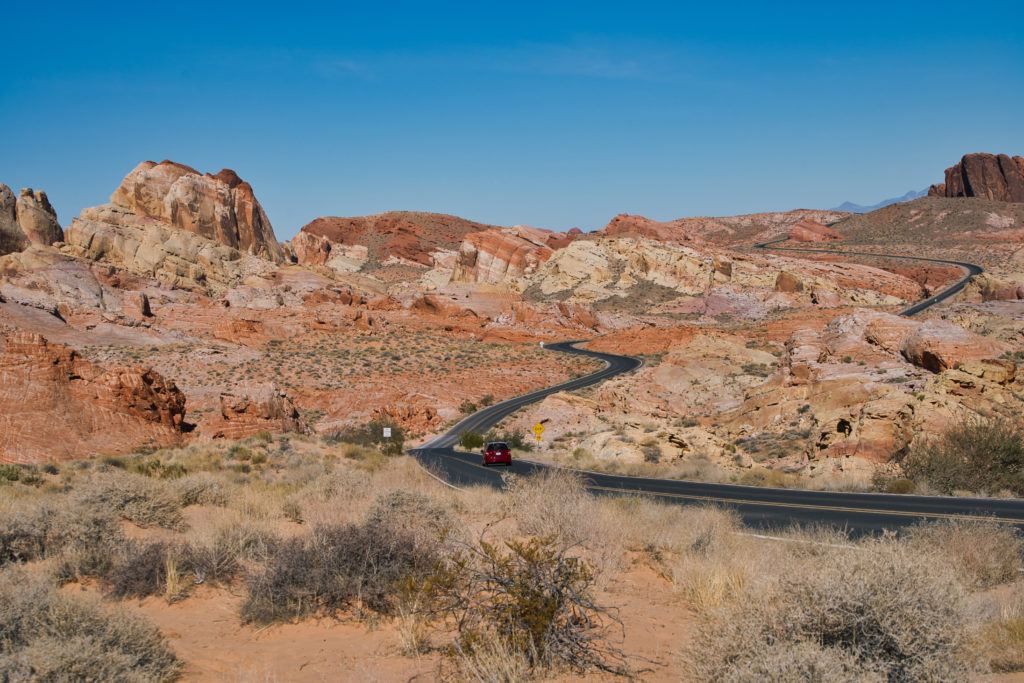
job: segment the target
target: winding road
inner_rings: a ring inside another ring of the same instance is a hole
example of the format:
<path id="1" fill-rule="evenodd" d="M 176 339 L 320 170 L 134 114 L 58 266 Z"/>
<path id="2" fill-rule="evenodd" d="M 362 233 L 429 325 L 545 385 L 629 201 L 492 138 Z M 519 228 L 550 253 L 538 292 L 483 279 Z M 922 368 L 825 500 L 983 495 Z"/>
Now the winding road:
<path id="1" fill-rule="evenodd" d="M 811 491 L 624 476 L 580 470 L 588 490 L 600 495 L 640 495 L 676 504 L 716 504 L 734 509 L 749 527 L 767 529 L 798 525 L 827 525 L 845 529 L 854 534 L 870 533 L 907 526 L 925 520 L 985 518 L 998 520 L 1024 529 L 1024 504 L 1023 500 Z M 523 459 L 515 459 L 511 468 L 494 469 L 482 466 L 479 454 L 462 452 L 454 449 L 464 431 L 485 432 L 519 409 L 560 391 L 570 391 L 597 384 L 611 377 L 637 369 L 643 362 L 632 357 L 589 351 L 575 346 L 578 342 L 568 341 L 545 346 L 550 351 L 589 356 L 604 361 L 607 367 L 594 373 L 489 406 L 466 417 L 445 433 L 410 451 L 432 474 L 453 487 L 484 485 L 500 488 L 504 485 L 502 474 L 510 469 L 517 474 L 528 474 L 550 466 Z M 842 254 L 923 261 L 961 267 L 966 271 L 965 277 L 942 291 L 905 309 L 900 315 L 913 315 L 959 292 L 982 268 L 974 264 L 936 259 L 777 246 L 783 239 L 753 245 L 761 249 Z"/>

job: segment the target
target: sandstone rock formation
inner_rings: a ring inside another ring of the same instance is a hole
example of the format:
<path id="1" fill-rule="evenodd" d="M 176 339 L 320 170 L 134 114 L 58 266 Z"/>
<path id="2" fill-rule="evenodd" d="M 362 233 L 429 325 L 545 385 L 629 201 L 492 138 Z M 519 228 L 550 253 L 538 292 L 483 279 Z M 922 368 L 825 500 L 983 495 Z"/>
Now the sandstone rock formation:
<path id="1" fill-rule="evenodd" d="M 238 283 L 247 276 L 267 273 L 284 260 L 284 251 L 274 237 L 270 224 L 248 185 L 232 171 L 226 169 L 215 175 L 202 175 L 186 166 L 166 161 L 159 164 L 144 162 L 130 173 L 113 194 L 112 203 L 83 210 L 68 229 L 62 250 L 70 256 L 109 263 L 132 273 L 155 278 L 166 286 L 217 294 Z"/>
<path id="2" fill-rule="evenodd" d="M 526 275 L 532 275 L 554 252 L 547 244 L 554 233 L 533 228 L 513 227 L 514 228 L 493 229 L 469 234 L 460 247 L 452 278 L 455 282 L 492 283 L 509 282 Z"/>
<path id="3" fill-rule="evenodd" d="M 790 240 L 802 242 L 821 242 L 837 240 L 843 238 L 838 232 L 826 226 L 811 220 L 803 220 L 794 224 L 790 229 L 788 235 Z"/>
<path id="4" fill-rule="evenodd" d="M 152 370 L 122 366 L 105 369 L 88 362 L 66 346 L 48 343 L 41 335 L 17 330 L 5 332 L 0 339 L 0 462 L 36 463 L 127 452 L 144 445 L 161 446 L 177 442 L 184 424 L 185 397 L 175 384 Z"/>
<path id="5" fill-rule="evenodd" d="M 21 251 L 31 245 L 42 245 L 47 246 L 64 239 L 63 231 L 58 223 L 55 211 L 49 201 L 45 192 L 23 187 L 17 199 L 8 186 L 0 183 L 0 255 Z"/>
<path id="6" fill-rule="evenodd" d="M 129 210 L 139 216 L 155 219 L 173 228 L 187 231 L 235 249 L 276 262 L 283 262 L 284 252 L 277 242 L 271 225 L 263 209 L 255 197 L 251 186 L 230 169 L 224 169 L 216 174 L 203 174 L 190 167 L 166 160 L 158 164 L 151 161 L 143 162 L 127 175 L 111 197 L 111 203 Z"/>
<path id="7" fill-rule="evenodd" d="M 777 212 L 721 217 L 700 217 L 684 218 L 663 222 L 655 221 L 641 216 L 622 214 L 614 218 L 600 233 L 610 236 L 623 236 L 630 235 L 641 236 L 660 241 L 692 242 L 707 241 L 719 244 L 735 244 L 765 240 L 783 234 L 794 225 L 803 221 L 826 225 L 836 222 L 849 214 L 834 211 L 798 209 L 786 212 Z"/>
<path id="8" fill-rule="evenodd" d="M 457 249 L 462 241 L 468 234 L 497 227 L 476 222 L 449 215 L 432 213 L 396 211 L 361 217 L 320 217 L 304 226 L 300 232 L 327 239 L 334 244 L 347 245 L 362 245 L 368 249 L 368 259 L 375 264 L 383 263 L 391 256 L 425 266 L 432 265 L 432 254 L 436 251 Z"/>
<path id="9" fill-rule="evenodd" d="M 290 398 L 273 383 L 240 383 L 231 392 L 220 395 L 220 420 L 213 423 L 209 428 L 212 437 L 234 439 L 243 438 L 261 432 L 292 432 L 307 433 L 309 430 Z"/>
<path id="10" fill-rule="evenodd" d="M 964 156 L 958 164 L 946 169 L 945 174 L 945 182 L 931 186 L 928 192 L 929 196 L 947 197 L 976 197 L 1005 202 L 1024 202 L 1024 157 L 1020 156 L 1011 157 L 1005 154 L 973 153 Z"/>

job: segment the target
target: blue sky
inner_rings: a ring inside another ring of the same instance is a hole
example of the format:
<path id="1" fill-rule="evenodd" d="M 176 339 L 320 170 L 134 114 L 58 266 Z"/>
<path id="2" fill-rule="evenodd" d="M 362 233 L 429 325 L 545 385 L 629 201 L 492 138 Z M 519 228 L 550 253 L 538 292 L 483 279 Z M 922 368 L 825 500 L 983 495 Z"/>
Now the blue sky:
<path id="1" fill-rule="evenodd" d="M 65 224 L 83 207 L 105 202 L 121 178 L 140 160 L 170 158 L 210 172 L 230 166 L 252 183 L 282 239 L 318 215 L 358 215 L 392 209 L 439 210 L 498 225 L 522 223 L 557 229 L 602 227 L 616 212 L 640 213 L 657 219 L 837 205 L 846 199 L 868 204 L 940 180 L 943 169 L 971 150 L 1024 154 L 1024 9 L 1019 2 L 955 3 L 608 3 L 553 1 L 534 3 L 336 3 L 103 3 L 9 3 L 2 11 L 0 102 L 0 183 L 46 189 Z"/>

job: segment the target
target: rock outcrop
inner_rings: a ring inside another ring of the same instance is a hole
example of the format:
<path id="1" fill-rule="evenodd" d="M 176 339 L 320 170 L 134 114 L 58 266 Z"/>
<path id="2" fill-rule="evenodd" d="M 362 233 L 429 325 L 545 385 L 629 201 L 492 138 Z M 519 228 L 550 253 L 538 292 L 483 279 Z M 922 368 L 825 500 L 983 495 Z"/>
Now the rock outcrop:
<path id="1" fill-rule="evenodd" d="M 928 192 L 929 196 L 947 197 L 975 197 L 1004 202 L 1024 202 L 1024 157 L 1020 156 L 1011 157 L 1005 154 L 973 153 L 964 156 L 958 164 L 946 169 L 945 174 L 945 182 L 931 186 Z"/>
<path id="2" fill-rule="evenodd" d="M 552 255 L 553 249 L 547 245 L 554 233 L 532 228 L 515 227 L 472 233 L 466 237 L 459 249 L 458 256 L 452 277 L 453 282 L 494 283 L 508 282 L 533 273 Z"/>
<path id="3" fill-rule="evenodd" d="M 802 242 L 823 242 L 837 240 L 843 238 L 838 232 L 826 226 L 811 220 L 802 220 L 792 226 L 789 231 L 788 236 L 790 240 Z"/>
<path id="4" fill-rule="evenodd" d="M 211 437 L 235 439 L 242 438 L 261 432 L 292 432 L 307 433 L 309 430 L 290 398 L 273 383 L 242 383 L 233 388 L 232 392 L 220 395 L 220 420 L 210 425 Z"/>
<path id="5" fill-rule="evenodd" d="M 190 167 L 166 160 L 158 164 L 151 161 L 143 162 L 127 175 L 111 197 L 112 204 L 126 208 L 138 216 L 155 219 L 171 227 L 190 232 L 246 253 L 280 263 L 284 258 L 284 251 L 277 242 L 270 222 L 254 194 L 251 186 L 230 169 L 224 169 L 216 174 L 203 174 Z"/>
<path id="6" fill-rule="evenodd" d="M 8 186 L 0 183 L 0 255 L 22 251 L 31 245 L 40 245 L 47 246 L 63 240 L 64 235 L 57 219 L 56 213 L 49 201 L 45 192 L 24 187 L 17 198 Z"/>
<path id="7" fill-rule="evenodd" d="M 149 369 L 125 366 L 103 368 L 83 359 L 73 350 L 63 345 L 49 343 L 41 335 L 16 330 L 0 335 L 0 462 L 36 463 L 127 452 L 144 445 L 157 446 L 172 444 L 180 438 L 185 416 L 185 397 L 172 381 Z"/>
<path id="8" fill-rule="evenodd" d="M 242 281 L 246 276 L 267 274 L 284 260 L 284 251 L 274 237 L 270 224 L 248 185 L 232 171 L 224 170 L 215 175 L 202 175 L 189 167 L 166 161 L 159 164 L 144 162 L 129 174 L 113 194 L 111 203 L 83 210 L 68 229 L 62 249 L 69 256 L 104 262 L 132 273 L 154 278 L 169 287 L 218 294 Z"/>
<path id="9" fill-rule="evenodd" d="M 609 236 L 621 236 L 634 235 L 667 242 L 696 242 L 705 241 L 721 244 L 734 244 L 764 240 L 784 234 L 794 225 L 801 222 L 809 222 L 822 225 L 833 223 L 850 214 L 834 211 L 798 209 L 792 211 L 763 213 L 721 217 L 691 217 L 662 222 L 636 215 L 622 214 L 615 217 L 601 232 Z"/>
<path id="10" fill-rule="evenodd" d="M 396 211 L 361 217 L 320 217 L 304 226 L 300 232 L 324 238 L 336 245 L 360 245 L 368 248 L 368 260 L 374 264 L 380 264 L 392 258 L 424 266 L 434 265 L 432 255 L 438 251 L 452 251 L 458 248 L 464 238 L 469 234 L 498 227 L 472 221 L 449 215 L 424 212 Z"/>

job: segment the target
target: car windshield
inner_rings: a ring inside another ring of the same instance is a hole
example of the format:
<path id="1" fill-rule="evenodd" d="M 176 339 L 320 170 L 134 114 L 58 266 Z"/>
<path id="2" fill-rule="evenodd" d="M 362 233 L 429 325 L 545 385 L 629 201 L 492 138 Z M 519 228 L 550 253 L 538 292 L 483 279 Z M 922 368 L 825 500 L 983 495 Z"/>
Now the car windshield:
<path id="1" fill-rule="evenodd" d="M 487 450 L 506 450 L 509 448 L 505 442 L 492 442 L 487 445 Z"/>

